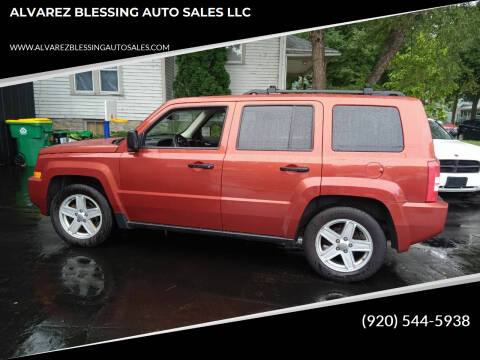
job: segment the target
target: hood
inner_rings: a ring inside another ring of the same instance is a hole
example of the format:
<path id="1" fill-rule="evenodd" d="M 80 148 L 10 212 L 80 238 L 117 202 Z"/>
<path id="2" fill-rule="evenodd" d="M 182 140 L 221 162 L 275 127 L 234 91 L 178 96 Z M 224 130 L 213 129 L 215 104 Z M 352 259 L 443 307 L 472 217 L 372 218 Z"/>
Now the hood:
<path id="1" fill-rule="evenodd" d="M 470 144 L 457 140 L 453 140 L 433 139 L 435 154 L 438 159 L 451 159 L 476 160 L 480 161 L 480 146 Z"/>
<path id="2" fill-rule="evenodd" d="M 66 153 L 113 153 L 118 149 L 118 145 L 114 144 L 113 141 L 119 138 L 109 138 L 107 139 L 95 139 L 76 141 L 71 142 L 47 147 L 40 150 L 39 155 L 45 154 Z"/>

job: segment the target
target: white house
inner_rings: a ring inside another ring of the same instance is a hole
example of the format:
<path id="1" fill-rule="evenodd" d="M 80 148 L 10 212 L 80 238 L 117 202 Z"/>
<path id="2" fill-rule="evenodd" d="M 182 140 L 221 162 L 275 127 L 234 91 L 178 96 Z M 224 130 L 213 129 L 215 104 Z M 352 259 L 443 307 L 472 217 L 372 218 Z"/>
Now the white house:
<path id="1" fill-rule="evenodd" d="M 126 65 L 43 80 L 35 81 L 34 86 L 35 112 L 37 117 L 46 117 L 52 119 L 54 128 L 75 131 L 91 130 L 95 133 L 103 133 L 103 119 L 105 111 L 105 100 L 116 100 L 117 106 L 117 117 L 128 119 L 128 124 L 121 126 L 128 129 L 134 128 L 152 112 L 164 102 L 172 97 L 172 84 L 174 76 L 174 58 L 167 58 L 140 62 L 135 64 Z M 112 124 L 112 130 L 116 130 L 116 124 Z"/>
<path id="2" fill-rule="evenodd" d="M 465 101 L 462 98 L 457 106 L 456 116 L 455 120 L 459 122 L 463 122 L 464 120 L 468 120 L 471 118 L 472 106 L 473 105 L 471 101 Z M 476 119 L 480 119 L 480 106 L 477 107 L 477 112 L 475 117 Z"/>
<path id="3" fill-rule="evenodd" d="M 89 130 L 102 135 L 105 100 L 117 100 L 117 117 L 129 120 L 127 125 L 111 123 L 112 131 L 131 129 L 135 127 L 164 102 L 174 97 L 172 86 L 175 74 L 175 64 L 174 57 L 139 62 L 135 64 L 124 65 L 44 80 L 34 81 L 35 112 L 37 117 L 46 117 L 52 119 L 55 130 L 67 130 L 76 131 Z M 228 60 L 226 68 L 230 75 L 230 88 L 233 94 L 240 94 L 252 89 L 264 89 L 272 85 L 285 89 L 287 75 L 311 73 L 311 42 L 292 36 L 285 36 L 227 47 Z M 325 52 L 327 59 L 341 54 L 336 50 L 327 48 Z"/>

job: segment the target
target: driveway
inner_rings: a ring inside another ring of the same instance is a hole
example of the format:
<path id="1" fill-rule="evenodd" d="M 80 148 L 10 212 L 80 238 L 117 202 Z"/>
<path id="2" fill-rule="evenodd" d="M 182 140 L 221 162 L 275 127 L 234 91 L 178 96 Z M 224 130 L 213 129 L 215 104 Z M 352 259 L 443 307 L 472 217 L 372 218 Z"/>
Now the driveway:
<path id="1" fill-rule="evenodd" d="M 385 266 L 373 277 L 367 281 L 353 284 L 339 284 L 318 278 L 303 258 L 301 251 L 281 248 L 267 244 L 229 239 L 147 231 L 120 232 L 107 245 L 93 249 L 68 248 L 55 233 L 48 217 L 44 217 L 29 201 L 26 183 L 32 169 L 0 168 L 0 323 L 0 357 L 28 354 L 193 324 L 397 287 L 480 272 L 480 196 L 444 196 L 450 205 L 445 231 L 436 237 L 412 247 L 408 252 L 400 254 L 389 248 Z"/>

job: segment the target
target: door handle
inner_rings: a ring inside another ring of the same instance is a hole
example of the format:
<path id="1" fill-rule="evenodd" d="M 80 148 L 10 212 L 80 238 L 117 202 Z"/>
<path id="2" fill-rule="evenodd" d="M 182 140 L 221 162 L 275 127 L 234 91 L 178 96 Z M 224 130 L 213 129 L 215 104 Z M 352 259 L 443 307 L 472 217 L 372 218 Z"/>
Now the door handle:
<path id="1" fill-rule="evenodd" d="M 288 166 L 286 167 L 280 167 L 280 170 L 282 171 L 286 171 L 303 172 L 308 172 L 309 170 L 309 168 L 307 167 L 298 167 Z"/>
<path id="2" fill-rule="evenodd" d="M 212 164 L 194 163 L 192 164 L 188 164 L 188 167 L 191 168 L 196 168 L 209 169 L 213 169 L 214 167 L 214 165 Z"/>

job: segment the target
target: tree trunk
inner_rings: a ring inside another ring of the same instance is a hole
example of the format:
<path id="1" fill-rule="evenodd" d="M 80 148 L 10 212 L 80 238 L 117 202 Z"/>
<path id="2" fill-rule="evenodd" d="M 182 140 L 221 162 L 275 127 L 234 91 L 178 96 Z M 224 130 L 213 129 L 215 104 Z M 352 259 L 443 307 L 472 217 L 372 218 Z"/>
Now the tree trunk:
<path id="1" fill-rule="evenodd" d="M 381 78 L 390 62 L 400 48 L 404 41 L 406 36 L 406 31 L 408 26 L 413 18 L 413 14 L 408 14 L 406 21 L 400 21 L 390 32 L 387 37 L 385 41 L 379 58 L 366 82 L 369 84 L 376 84 Z"/>
<path id="2" fill-rule="evenodd" d="M 310 38 L 312 45 L 312 57 L 313 71 L 312 88 L 319 90 L 327 88 L 326 75 L 326 69 L 325 48 L 323 36 L 323 30 L 315 30 L 310 32 Z"/>
<path id="3" fill-rule="evenodd" d="M 455 119 L 457 108 L 459 97 L 459 93 L 457 92 L 455 92 L 452 109 L 451 123 L 454 124 L 455 124 Z"/>
<path id="4" fill-rule="evenodd" d="M 477 93 L 473 99 L 472 104 L 470 120 L 474 120 L 476 119 L 476 115 L 478 107 L 478 105 L 480 98 L 480 92 L 478 93 Z"/>

